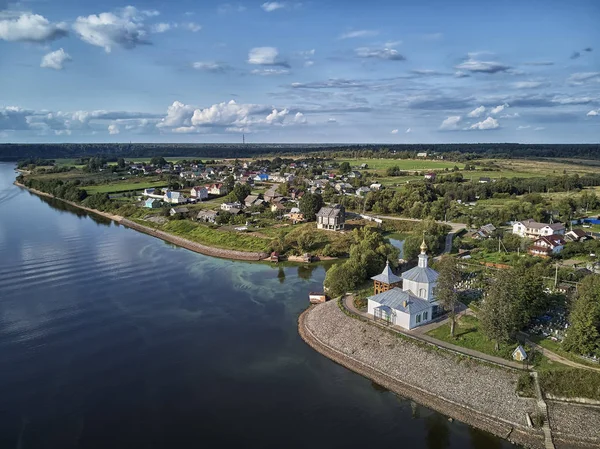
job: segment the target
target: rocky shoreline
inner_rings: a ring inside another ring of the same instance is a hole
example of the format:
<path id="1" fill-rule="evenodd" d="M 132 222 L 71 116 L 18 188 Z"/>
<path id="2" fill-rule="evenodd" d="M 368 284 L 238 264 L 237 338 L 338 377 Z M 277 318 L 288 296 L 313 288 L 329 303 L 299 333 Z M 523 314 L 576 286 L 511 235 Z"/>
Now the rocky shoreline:
<path id="1" fill-rule="evenodd" d="M 269 256 L 265 253 L 230 250 L 208 246 L 136 223 L 121 216 L 108 213 L 89 208 L 77 203 L 56 197 L 48 193 L 33 189 L 15 181 L 15 185 L 25 189 L 34 194 L 58 200 L 75 207 L 106 218 L 124 226 L 160 239 L 195 252 L 210 256 L 233 260 L 254 261 L 258 261 L 263 260 Z"/>
<path id="2" fill-rule="evenodd" d="M 515 392 L 519 374 L 516 370 L 498 368 L 462 358 L 442 350 L 437 350 L 412 343 L 380 328 L 345 315 L 334 301 L 311 307 L 299 317 L 299 332 L 304 341 L 317 351 L 336 362 L 374 381 L 395 393 L 412 399 L 443 414 L 524 446 L 538 448 L 544 448 L 544 437 L 541 429 L 528 427 L 526 414 L 532 416 L 538 413 L 535 399 L 518 397 Z M 556 438 L 561 443 L 586 447 L 598 447 L 598 429 L 587 428 L 587 435 L 582 435 L 580 422 L 589 423 L 600 416 L 594 413 L 592 418 L 583 418 L 583 413 L 591 414 L 587 408 L 576 409 L 569 413 L 565 413 L 562 406 L 551 407 L 550 423 L 561 429 Z M 558 409 L 562 413 L 551 413 Z"/>

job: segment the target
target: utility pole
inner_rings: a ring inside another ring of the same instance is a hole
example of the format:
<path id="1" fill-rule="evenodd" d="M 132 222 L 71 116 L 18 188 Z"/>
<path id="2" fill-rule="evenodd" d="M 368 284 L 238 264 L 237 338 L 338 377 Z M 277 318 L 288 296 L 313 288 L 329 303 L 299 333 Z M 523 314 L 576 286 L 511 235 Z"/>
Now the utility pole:
<path id="1" fill-rule="evenodd" d="M 558 282 L 558 268 L 559 266 L 557 262 L 555 272 L 555 289 L 556 289 Z"/>

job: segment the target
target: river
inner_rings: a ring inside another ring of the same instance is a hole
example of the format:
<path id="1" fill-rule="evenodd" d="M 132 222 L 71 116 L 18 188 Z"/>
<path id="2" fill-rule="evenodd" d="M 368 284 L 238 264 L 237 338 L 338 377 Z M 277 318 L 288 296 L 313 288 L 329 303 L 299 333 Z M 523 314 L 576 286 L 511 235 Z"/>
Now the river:
<path id="1" fill-rule="evenodd" d="M 244 448 L 362 448 L 372 446 L 415 448 L 509 448 L 509 443 L 458 422 L 449 422 L 444 416 L 396 396 L 311 350 L 297 335 L 297 318 L 307 305 L 307 292 L 320 289 L 325 275 L 323 266 L 279 268 L 270 264 L 235 262 L 203 256 L 76 210 L 54 200 L 43 199 L 12 185 L 15 175 L 12 164 L 0 165 L 0 448 L 129 448 L 239 447 Z"/>

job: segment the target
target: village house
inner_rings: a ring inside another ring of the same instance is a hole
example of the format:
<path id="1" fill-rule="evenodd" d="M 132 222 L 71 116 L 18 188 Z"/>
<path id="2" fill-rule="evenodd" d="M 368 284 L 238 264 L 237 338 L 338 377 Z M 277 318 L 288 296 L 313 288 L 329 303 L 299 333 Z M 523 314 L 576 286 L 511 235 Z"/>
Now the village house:
<path id="1" fill-rule="evenodd" d="M 264 173 L 260 173 L 255 176 L 254 176 L 253 180 L 256 182 L 265 182 L 269 180 L 269 175 Z"/>
<path id="2" fill-rule="evenodd" d="M 424 175 L 424 179 L 428 181 L 435 181 L 436 177 L 436 173 L 434 172 L 429 172 Z"/>
<path id="3" fill-rule="evenodd" d="M 368 165 L 367 163 L 363 163 L 360 165 L 360 169 L 368 169 Z"/>
<path id="4" fill-rule="evenodd" d="M 172 204 L 180 204 L 185 203 L 188 201 L 187 200 L 180 192 L 166 191 L 163 198 L 165 202 Z"/>
<path id="5" fill-rule="evenodd" d="M 292 208 L 290 212 L 287 216 L 292 222 L 294 224 L 300 223 L 305 221 L 304 214 L 302 214 L 298 208 Z"/>
<path id="6" fill-rule="evenodd" d="M 241 208 L 241 203 L 237 202 L 226 202 L 221 204 L 220 209 L 224 211 L 229 211 L 233 208 Z"/>
<path id="7" fill-rule="evenodd" d="M 269 189 L 263 194 L 263 197 L 266 202 L 271 202 L 276 198 L 280 198 L 283 196 L 279 193 L 278 193 L 275 186 L 274 186 Z"/>
<path id="8" fill-rule="evenodd" d="M 344 229 L 345 223 L 345 207 L 336 203 L 335 205 L 331 206 L 322 207 L 316 215 L 317 221 L 317 228 L 319 229 L 332 230 L 336 231 Z"/>
<path id="9" fill-rule="evenodd" d="M 382 184 L 378 183 L 374 183 L 369 186 L 371 190 L 377 191 L 381 190 L 382 186 Z"/>
<path id="10" fill-rule="evenodd" d="M 217 196 L 221 196 L 227 194 L 227 190 L 224 184 L 220 183 L 215 183 L 208 186 L 207 185 L 208 192 L 209 194 Z"/>
<path id="11" fill-rule="evenodd" d="M 479 179 L 479 183 L 489 183 L 491 182 L 491 178 L 489 177 L 480 177 Z"/>
<path id="12" fill-rule="evenodd" d="M 155 198 L 147 198 L 144 203 L 144 207 L 152 209 L 159 208 L 161 207 L 161 201 Z"/>
<path id="13" fill-rule="evenodd" d="M 387 264 L 382 273 L 372 278 L 374 282 L 374 295 L 368 298 L 368 313 L 376 320 L 381 320 L 390 325 L 396 325 L 409 330 L 429 322 L 437 312 L 438 307 L 434 292 L 437 283 L 438 273 L 428 266 L 427 246 L 423 240 L 417 266 L 403 273 L 399 277 L 393 274 Z M 400 288 L 400 279 L 403 283 Z"/>
<path id="14" fill-rule="evenodd" d="M 565 231 L 564 225 L 560 223 L 546 224 L 537 222 L 531 219 L 515 222 L 513 225 L 513 233 L 522 237 L 537 238 L 543 236 L 549 236 L 555 234 L 559 234 L 564 235 Z"/>
<path id="15" fill-rule="evenodd" d="M 364 186 L 362 187 L 358 187 L 360 188 L 356 189 L 356 196 L 360 196 L 361 197 L 365 195 L 372 190 L 368 187 Z"/>
<path id="16" fill-rule="evenodd" d="M 568 241 L 573 242 L 577 242 L 586 240 L 590 238 L 584 230 L 580 229 L 573 229 L 575 230 L 568 231 L 565 235 L 565 240 Z"/>
<path id="17" fill-rule="evenodd" d="M 186 207 L 175 207 L 170 209 L 169 213 L 171 216 L 178 215 L 186 215 L 189 213 L 189 209 Z"/>
<path id="18" fill-rule="evenodd" d="M 202 210 L 197 213 L 196 220 L 199 221 L 209 223 L 215 223 L 216 219 L 219 214 L 219 212 L 218 211 L 208 210 Z"/>
<path id="19" fill-rule="evenodd" d="M 418 153 L 417 153 L 416 157 L 423 158 L 427 158 L 428 154 L 427 152 L 420 152 Z"/>
<path id="20" fill-rule="evenodd" d="M 529 249 L 529 253 L 534 256 L 545 257 L 549 257 L 554 254 L 561 252 L 564 247 L 565 243 L 564 236 L 556 234 L 548 236 L 543 236 L 535 240 L 532 245 Z"/>
<path id="21" fill-rule="evenodd" d="M 491 223 L 480 227 L 479 229 L 471 233 L 469 236 L 474 239 L 484 239 L 491 238 L 493 234 L 496 230 L 496 227 L 492 224 Z"/>
<path id="22" fill-rule="evenodd" d="M 265 202 L 264 201 L 256 195 L 248 195 L 244 200 L 244 206 L 248 208 L 253 207 L 251 206 L 261 205 Z"/>
<path id="23" fill-rule="evenodd" d="M 286 210 L 285 206 L 280 202 L 274 202 L 271 206 L 270 208 L 271 212 L 275 213 L 276 212 L 282 212 Z"/>
<path id="24" fill-rule="evenodd" d="M 190 197 L 195 198 L 199 200 L 203 200 L 208 199 L 208 197 L 209 193 L 207 188 L 203 186 L 196 186 L 191 188 L 190 193 Z"/>

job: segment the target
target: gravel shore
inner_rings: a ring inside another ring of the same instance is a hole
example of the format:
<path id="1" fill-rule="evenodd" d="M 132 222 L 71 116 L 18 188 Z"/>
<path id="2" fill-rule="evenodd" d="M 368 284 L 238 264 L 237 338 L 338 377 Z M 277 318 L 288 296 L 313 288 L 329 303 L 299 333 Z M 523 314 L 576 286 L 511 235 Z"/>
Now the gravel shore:
<path id="1" fill-rule="evenodd" d="M 376 327 L 347 316 L 341 311 L 334 300 L 311 308 L 301 316 L 299 329 L 302 336 L 312 347 L 335 361 L 376 381 L 392 391 L 411 398 L 442 413 L 530 447 L 543 447 L 542 432 L 526 427 L 526 413 L 534 414 L 537 410 L 535 400 L 516 397 L 515 388 L 519 373 L 476 363 L 467 359 L 462 359 L 445 352 L 422 347 Z"/>
<path id="2" fill-rule="evenodd" d="M 600 407 L 568 403 L 563 403 L 552 401 L 547 401 L 549 415 L 550 425 L 555 442 L 559 441 L 568 444 L 564 447 L 569 447 L 569 443 L 575 440 L 582 440 L 589 443 L 589 447 L 600 447 Z"/>

